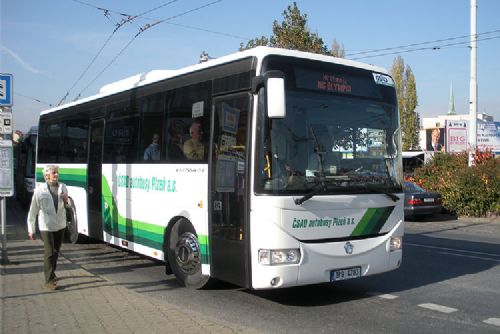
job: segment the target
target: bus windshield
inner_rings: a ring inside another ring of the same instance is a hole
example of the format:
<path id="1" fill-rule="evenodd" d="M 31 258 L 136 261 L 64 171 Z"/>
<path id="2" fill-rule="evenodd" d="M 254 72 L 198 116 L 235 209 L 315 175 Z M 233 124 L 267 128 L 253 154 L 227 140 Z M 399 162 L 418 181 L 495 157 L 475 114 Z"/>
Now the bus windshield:
<path id="1" fill-rule="evenodd" d="M 284 119 L 270 119 L 265 116 L 260 116 L 261 124 L 261 141 L 259 146 L 260 182 L 256 188 L 264 193 L 293 194 L 304 194 L 321 187 L 323 193 L 339 194 L 346 193 L 395 192 L 401 191 L 401 160 L 399 142 L 398 114 L 394 104 L 378 101 L 303 91 L 288 91 L 286 97 L 287 113 Z"/>

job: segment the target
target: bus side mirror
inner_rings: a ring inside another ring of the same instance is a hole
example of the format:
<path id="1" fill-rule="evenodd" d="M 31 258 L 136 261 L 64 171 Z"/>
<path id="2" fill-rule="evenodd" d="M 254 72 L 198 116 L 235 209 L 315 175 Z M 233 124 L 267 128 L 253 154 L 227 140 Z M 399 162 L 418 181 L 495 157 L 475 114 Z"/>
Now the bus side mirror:
<path id="1" fill-rule="evenodd" d="M 269 77 L 266 81 L 267 112 L 269 118 L 284 118 L 286 115 L 286 108 L 285 89 L 284 78 L 273 77 Z"/>
<path id="2" fill-rule="evenodd" d="M 285 86 L 284 74 L 280 71 L 266 71 L 262 77 L 255 77 L 253 84 L 253 91 L 257 92 L 258 88 L 264 85 L 266 92 L 266 98 L 267 114 L 269 118 L 284 118 L 286 115 L 286 109 Z"/>

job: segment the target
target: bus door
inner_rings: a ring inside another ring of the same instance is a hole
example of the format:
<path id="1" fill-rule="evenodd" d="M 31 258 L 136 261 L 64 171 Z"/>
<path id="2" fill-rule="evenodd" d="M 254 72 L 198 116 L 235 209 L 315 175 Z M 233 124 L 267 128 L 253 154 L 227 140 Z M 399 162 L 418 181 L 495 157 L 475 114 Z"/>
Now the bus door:
<path id="1" fill-rule="evenodd" d="M 100 240 L 103 239 L 102 214 L 102 191 L 101 187 L 102 177 L 102 152 L 104 128 L 104 120 L 96 120 L 91 122 L 89 151 L 87 175 L 88 179 L 87 204 L 88 202 L 88 232 L 89 237 Z"/>
<path id="2" fill-rule="evenodd" d="M 249 120 L 250 94 L 239 94 L 226 97 L 214 99 L 212 141 L 211 172 L 209 208 L 210 220 L 210 245 L 211 273 L 213 277 L 242 286 L 249 286 L 249 243 L 247 205 L 248 193 L 247 189 L 248 169 L 247 159 L 248 147 L 248 140 L 247 136 Z"/>

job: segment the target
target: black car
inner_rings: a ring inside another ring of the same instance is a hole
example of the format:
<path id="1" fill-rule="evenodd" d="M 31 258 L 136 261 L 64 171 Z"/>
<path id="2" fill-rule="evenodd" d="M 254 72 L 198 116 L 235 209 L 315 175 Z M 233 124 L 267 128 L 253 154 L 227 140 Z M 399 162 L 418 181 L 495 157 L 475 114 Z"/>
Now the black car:
<path id="1" fill-rule="evenodd" d="M 428 192 L 416 184 L 412 182 L 404 182 L 404 191 L 405 195 L 404 212 L 405 216 L 411 216 L 415 218 L 419 218 L 433 215 L 439 213 L 443 210 L 442 203 L 442 199 L 439 193 Z"/>

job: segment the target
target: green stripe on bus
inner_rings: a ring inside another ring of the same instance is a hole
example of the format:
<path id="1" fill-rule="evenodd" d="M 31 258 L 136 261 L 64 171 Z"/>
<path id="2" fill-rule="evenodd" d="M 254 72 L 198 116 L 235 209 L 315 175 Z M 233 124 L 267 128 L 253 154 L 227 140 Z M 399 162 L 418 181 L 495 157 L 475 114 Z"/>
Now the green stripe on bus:
<path id="1" fill-rule="evenodd" d="M 389 207 L 377 208 L 371 208 L 367 210 L 354 230 L 351 234 L 351 236 L 359 236 L 375 234 L 379 233 L 382 228 L 386 222 L 388 218 L 394 209 L 394 205 Z"/>
<path id="2" fill-rule="evenodd" d="M 109 234 L 116 237 L 130 241 L 135 242 L 134 235 L 134 224 L 133 220 L 125 218 L 118 213 L 118 210 L 107 181 L 103 175 L 102 178 L 102 208 L 103 230 Z"/>
<path id="3" fill-rule="evenodd" d="M 380 231 L 387 221 L 389 217 L 393 211 L 395 207 L 393 206 L 389 207 L 387 207 L 381 212 L 377 222 L 373 225 L 373 229 L 371 234 L 376 234 L 380 232 Z"/>
<path id="4" fill-rule="evenodd" d="M 87 182 L 87 170 L 84 168 L 59 168 L 59 180 L 64 183 L 68 186 L 74 186 L 84 188 L 86 188 Z M 43 168 L 39 167 L 36 170 L 36 182 L 44 182 L 43 172 Z"/>
<path id="5" fill-rule="evenodd" d="M 102 205 L 103 227 L 104 231 L 113 236 L 155 249 L 163 251 L 164 239 L 164 227 L 157 225 L 139 221 L 124 217 L 118 212 L 115 200 L 110 189 L 109 184 L 105 176 L 102 176 Z M 202 263 L 208 263 L 208 236 L 198 235 L 200 248 Z"/>
<path id="6" fill-rule="evenodd" d="M 43 172 L 43 168 L 38 168 L 40 167 L 36 168 L 35 179 L 36 177 L 36 182 L 44 182 Z"/>
<path id="7" fill-rule="evenodd" d="M 208 240 L 208 236 L 202 235 L 198 235 L 198 239 L 200 244 L 201 262 L 204 264 L 208 264 L 209 262 L 209 253 Z"/>
<path id="8" fill-rule="evenodd" d="M 351 234 L 351 236 L 357 236 L 362 235 L 362 232 L 369 223 L 372 218 L 374 214 L 376 209 L 370 208 L 365 213 L 356 227 Z"/>

